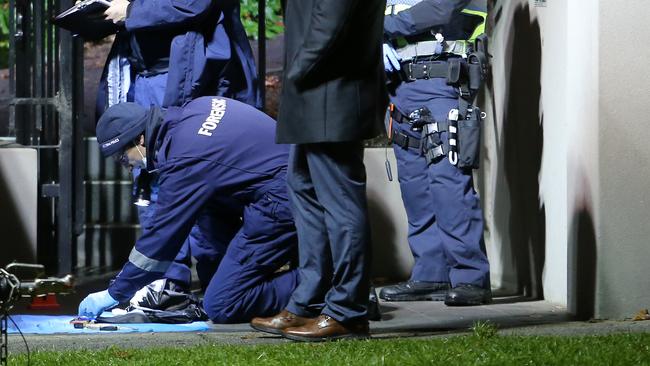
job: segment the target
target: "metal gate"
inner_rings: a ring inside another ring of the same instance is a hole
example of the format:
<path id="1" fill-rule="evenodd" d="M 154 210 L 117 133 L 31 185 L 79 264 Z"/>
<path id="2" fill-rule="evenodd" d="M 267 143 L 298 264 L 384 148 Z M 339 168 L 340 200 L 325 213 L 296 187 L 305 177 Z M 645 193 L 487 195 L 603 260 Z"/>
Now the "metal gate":
<path id="1" fill-rule="evenodd" d="M 74 0 L 9 0 L 9 97 L 0 99 L 0 107 L 9 109 L 6 135 L 15 139 L 16 143 L 38 150 L 38 191 L 39 195 L 38 212 L 38 236 L 37 251 L 38 261 L 46 265 L 48 272 L 62 274 L 71 272 L 76 261 L 74 246 L 83 229 L 84 211 L 83 180 L 84 168 L 83 129 L 79 122 L 83 101 L 83 45 L 81 40 L 73 38 L 69 32 L 61 31 L 51 23 L 51 19 L 60 12 L 74 5 Z"/>
<path id="2" fill-rule="evenodd" d="M 84 182 L 88 167 L 81 119 L 83 106 L 83 41 L 54 26 L 51 21 L 55 15 L 74 5 L 75 0 L 8 0 L 10 12 L 9 17 L 9 97 L 0 99 L 0 109 L 9 109 L 7 126 L 0 126 L 0 137 L 7 136 L 24 146 L 38 149 L 38 172 L 39 186 L 37 258 L 53 274 L 63 275 L 72 272 L 82 266 L 88 267 L 111 265 L 114 261 L 103 259 L 104 247 L 93 242 L 97 237 L 114 236 L 114 233 L 93 236 L 88 230 L 106 230 L 116 226 L 129 228 L 128 240 L 118 236 L 119 241 L 132 242 L 131 232 L 135 233 L 132 221 L 124 225 L 104 222 L 87 224 L 86 212 L 92 213 L 98 200 L 96 192 L 88 188 L 99 182 Z M 260 86 L 263 90 L 266 71 L 265 22 L 260 20 L 258 31 L 258 67 Z M 265 19 L 266 0 L 258 0 L 259 20 Z M 86 233 L 86 242 L 77 249 L 78 237 Z M 91 253 L 97 254 L 101 260 L 90 259 Z M 90 159 L 90 165 L 97 164 L 96 159 Z"/>

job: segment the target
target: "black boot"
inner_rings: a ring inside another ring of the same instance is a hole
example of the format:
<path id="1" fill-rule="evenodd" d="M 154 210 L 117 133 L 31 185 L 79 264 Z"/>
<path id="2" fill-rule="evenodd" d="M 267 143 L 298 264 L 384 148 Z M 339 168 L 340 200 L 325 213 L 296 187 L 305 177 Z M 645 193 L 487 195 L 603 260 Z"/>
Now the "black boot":
<path id="1" fill-rule="evenodd" d="M 450 288 L 450 284 L 446 282 L 434 282 L 412 281 L 408 281 L 385 287 L 380 292 L 379 297 L 384 300 L 389 301 L 442 301 Z"/>
<path id="2" fill-rule="evenodd" d="M 462 306 L 481 305 L 489 303 L 492 301 L 491 290 L 474 285 L 461 283 L 459 284 L 448 292 L 445 298 L 445 304 L 449 306 Z"/>

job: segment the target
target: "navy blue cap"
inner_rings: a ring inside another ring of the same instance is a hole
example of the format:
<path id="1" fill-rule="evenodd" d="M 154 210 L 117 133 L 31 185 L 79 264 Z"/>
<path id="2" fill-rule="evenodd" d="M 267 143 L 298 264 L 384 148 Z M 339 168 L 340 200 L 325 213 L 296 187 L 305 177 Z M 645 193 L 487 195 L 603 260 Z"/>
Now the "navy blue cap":
<path id="1" fill-rule="evenodd" d="M 116 154 L 122 151 L 134 140 L 145 131 L 148 114 L 148 110 L 141 106 L 135 103 L 126 102 L 117 104 L 110 107 L 103 113 L 96 126 L 96 133 L 97 139 L 102 155 L 106 157 Z"/>

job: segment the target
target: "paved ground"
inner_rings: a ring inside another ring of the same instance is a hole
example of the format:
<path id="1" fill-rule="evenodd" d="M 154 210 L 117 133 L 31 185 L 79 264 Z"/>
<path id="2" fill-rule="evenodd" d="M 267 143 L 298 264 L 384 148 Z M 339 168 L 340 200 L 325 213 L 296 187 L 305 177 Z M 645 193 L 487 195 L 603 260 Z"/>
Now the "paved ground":
<path id="1" fill-rule="evenodd" d="M 463 308 L 450 308 L 438 302 L 382 303 L 383 321 L 371 322 L 371 330 L 373 338 L 413 337 L 435 337 L 450 336 L 467 333 L 475 321 L 488 320 L 497 325 L 503 335 L 577 335 L 602 334 L 616 332 L 650 332 L 650 321 L 635 322 L 627 321 L 575 322 L 564 308 L 543 301 L 529 302 L 517 302 L 517 298 L 502 298 L 487 306 Z M 253 331 L 246 323 L 235 325 L 213 325 L 211 331 L 196 333 L 159 333 L 113 334 L 109 333 L 76 335 L 72 334 L 60 335 L 26 335 L 31 350 L 102 349 L 113 345 L 126 348 L 137 348 L 161 346 L 174 346 L 178 347 L 203 344 L 267 344 L 288 342 L 280 337 L 267 335 Z M 9 335 L 9 353 L 23 353 L 25 348 L 19 335 Z"/>

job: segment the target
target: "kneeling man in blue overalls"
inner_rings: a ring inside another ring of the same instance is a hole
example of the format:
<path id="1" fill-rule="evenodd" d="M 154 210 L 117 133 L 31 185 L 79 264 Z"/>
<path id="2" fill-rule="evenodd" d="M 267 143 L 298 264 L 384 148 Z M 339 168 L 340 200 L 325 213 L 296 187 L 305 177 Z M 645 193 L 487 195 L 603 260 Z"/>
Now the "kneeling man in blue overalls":
<path id="1" fill-rule="evenodd" d="M 289 147 L 274 143 L 276 122 L 250 105 L 222 97 L 201 97 L 181 107 L 171 107 L 164 112 L 155 106 L 148 110 L 134 103 L 121 103 L 109 108 L 99 120 L 96 130 L 101 152 L 105 156 L 113 156 L 127 167 L 139 166 L 158 173 L 160 186 L 158 202 L 150 227 L 146 227 L 129 256 L 129 260 L 107 290 L 90 294 L 79 305 L 79 315 L 96 316 L 120 303 L 127 303 L 138 289 L 162 277 L 181 247 L 193 225 L 197 223 L 206 240 L 205 247 L 192 249 L 193 255 L 199 262 L 202 258 L 223 258 L 205 292 L 204 309 L 212 321 L 219 323 L 247 322 L 254 316 L 273 315 L 285 307 L 298 281 L 296 270 L 280 271 L 282 267 L 296 256 L 297 238 L 286 190 L 286 171 Z M 241 217 L 241 226 L 235 231 L 224 232 L 219 220 L 226 217 Z"/>

